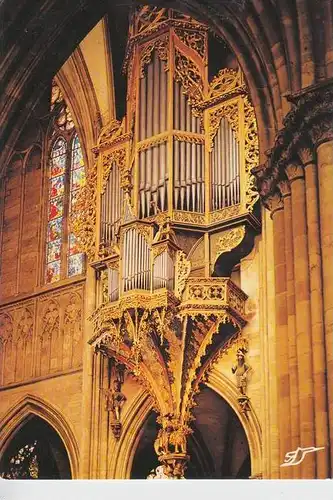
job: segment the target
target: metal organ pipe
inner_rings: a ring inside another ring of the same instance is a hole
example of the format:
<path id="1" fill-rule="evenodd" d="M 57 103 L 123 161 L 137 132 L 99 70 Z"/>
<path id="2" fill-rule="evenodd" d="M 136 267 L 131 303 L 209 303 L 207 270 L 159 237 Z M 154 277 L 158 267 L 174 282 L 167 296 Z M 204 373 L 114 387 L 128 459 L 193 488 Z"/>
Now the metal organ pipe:
<path id="1" fill-rule="evenodd" d="M 220 209 L 240 202 L 240 165 L 239 144 L 234 131 L 233 131 L 226 118 L 223 117 L 218 130 L 214 139 L 213 149 L 210 155 L 212 186 L 211 190 L 213 199 L 212 206 L 214 210 Z"/>
<path id="2" fill-rule="evenodd" d="M 120 187 L 120 180 L 119 171 L 117 165 L 113 163 L 110 170 L 109 177 L 106 184 L 104 192 L 101 196 L 101 242 L 106 245 L 109 245 L 116 237 L 120 222 L 120 211 L 122 196 L 122 191 Z"/>

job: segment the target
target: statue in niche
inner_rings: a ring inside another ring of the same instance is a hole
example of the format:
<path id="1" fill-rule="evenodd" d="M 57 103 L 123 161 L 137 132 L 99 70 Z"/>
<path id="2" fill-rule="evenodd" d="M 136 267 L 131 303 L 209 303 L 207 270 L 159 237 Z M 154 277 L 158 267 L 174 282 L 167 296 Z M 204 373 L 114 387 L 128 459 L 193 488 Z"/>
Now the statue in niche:
<path id="1" fill-rule="evenodd" d="M 106 410 L 110 412 L 111 410 L 113 417 L 114 422 L 120 422 L 122 408 L 125 403 L 127 398 L 125 396 L 121 391 L 121 382 L 116 379 L 113 383 L 113 389 L 106 391 Z"/>
<path id="2" fill-rule="evenodd" d="M 237 362 L 232 368 L 232 373 L 235 374 L 237 387 L 241 395 L 245 396 L 247 388 L 248 375 L 250 368 L 250 366 L 246 364 L 245 359 L 245 353 L 246 351 L 242 348 L 238 348 L 236 356 Z"/>
<path id="3" fill-rule="evenodd" d="M 121 412 L 124 405 L 127 399 L 121 391 L 122 382 L 118 378 L 113 381 L 113 388 L 105 391 L 106 402 L 105 409 L 109 412 L 111 412 L 111 428 L 115 438 L 118 440 L 121 434 L 122 427 L 121 418 Z"/>

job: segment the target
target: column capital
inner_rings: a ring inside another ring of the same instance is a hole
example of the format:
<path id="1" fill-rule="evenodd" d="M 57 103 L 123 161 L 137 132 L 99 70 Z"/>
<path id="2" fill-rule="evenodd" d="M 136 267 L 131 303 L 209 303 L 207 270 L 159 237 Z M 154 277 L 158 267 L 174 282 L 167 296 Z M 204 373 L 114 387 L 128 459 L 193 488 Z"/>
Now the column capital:
<path id="1" fill-rule="evenodd" d="M 282 197 L 283 198 L 284 198 L 291 195 L 291 191 L 289 179 L 284 179 L 286 180 L 281 180 L 278 185 L 278 187 L 281 193 Z"/>
<path id="2" fill-rule="evenodd" d="M 304 170 L 301 176 L 302 165 L 305 166 L 313 162 L 316 148 L 324 142 L 333 140 L 333 78 L 323 84 L 309 87 L 301 92 L 288 97 L 294 108 L 286 116 L 283 121 L 284 127 L 278 131 L 273 147 L 266 152 L 267 160 L 259 169 L 254 169 L 253 173 L 257 180 L 257 185 L 260 196 L 265 206 L 269 207 L 268 199 L 276 193 L 279 193 L 279 183 L 287 177 L 291 181 L 304 176 Z M 301 164 L 300 168 L 289 167 L 296 164 Z"/>
<path id="3" fill-rule="evenodd" d="M 303 146 L 298 149 L 298 156 L 304 167 L 308 166 L 307 165 L 315 163 L 316 160 L 315 155 L 314 149 L 310 147 Z"/>
<path id="4" fill-rule="evenodd" d="M 294 162 L 296 163 L 290 163 L 290 164 L 286 166 L 285 171 L 288 179 L 290 183 L 291 183 L 298 179 L 303 178 L 304 178 L 304 169 L 301 164 Z"/>
<path id="5" fill-rule="evenodd" d="M 314 144 L 316 148 L 321 144 L 325 142 L 333 141 L 333 116 L 329 115 L 327 118 L 319 122 L 313 124 L 311 129 L 309 133 Z"/>
<path id="6" fill-rule="evenodd" d="M 266 204 L 267 208 L 271 211 L 271 218 L 279 211 L 284 209 L 284 205 L 283 198 L 280 194 L 277 193 L 272 196 L 266 200 Z"/>

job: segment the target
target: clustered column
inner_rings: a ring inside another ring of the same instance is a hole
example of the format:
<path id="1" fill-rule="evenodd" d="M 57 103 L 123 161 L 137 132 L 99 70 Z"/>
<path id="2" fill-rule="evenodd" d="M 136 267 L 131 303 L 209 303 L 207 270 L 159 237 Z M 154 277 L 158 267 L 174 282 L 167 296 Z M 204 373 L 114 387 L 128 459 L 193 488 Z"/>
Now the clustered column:
<path id="1" fill-rule="evenodd" d="M 329 117 L 327 122 L 322 123 L 312 131 L 312 137 L 316 145 L 318 180 L 319 215 L 320 241 L 322 261 L 322 282 L 323 310 L 325 345 L 327 386 L 328 400 L 328 414 L 330 445 L 330 457 L 331 477 L 333 477 L 333 126 L 332 117 Z"/>
<path id="2" fill-rule="evenodd" d="M 319 127 L 311 126 L 311 141 L 294 149 L 293 160 L 285 164 L 284 177 L 278 184 L 278 191 L 269 199 L 274 228 L 274 246 L 277 348 L 278 369 L 280 458 L 282 463 L 287 452 L 301 448 L 315 446 L 323 449 L 314 453 L 307 454 L 301 464 L 291 467 L 281 468 L 281 478 L 322 478 L 333 477 L 333 266 L 333 130 L 321 123 Z"/>

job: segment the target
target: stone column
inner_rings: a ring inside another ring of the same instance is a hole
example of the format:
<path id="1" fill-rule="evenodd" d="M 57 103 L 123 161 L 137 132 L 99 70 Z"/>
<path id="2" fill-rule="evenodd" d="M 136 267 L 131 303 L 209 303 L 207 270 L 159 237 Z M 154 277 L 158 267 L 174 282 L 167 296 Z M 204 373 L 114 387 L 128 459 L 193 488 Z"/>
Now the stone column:
<path id="1" fill-rule="evenodd" d="M 305 185 L 303 168 L 298 164 L 292 164 L 285 168 L 291 187 L 294 264 L 295 290 L 296 320 L 296 337 L 300 417 L 300 447 L 312 447 L 315 441 L 314 428 L 314 411 L 312 355 L 311 318 L 309 266 L 307 231 Z M 301 464 L 297 467 L 301 478 L 315 478 L 315 458 L 313 453 L 307 455 Z"/>
<path id="2" fill-rule="evenodd" d="M 92 407 L 93 377 L 93 348 L 87 343 L 91 336 L 91 325 L 87 318 L 90 316 L 95 309 L 96 291 L 96 287 L 95 270 L 88 264 L 87 268 L 85 290 L 85 308 L 84 312 L 85 316 L 84 329 L 83 354 L 82 389 L 82 432 L 81 439 L 80 462 L 80 479 L 90 479 L 90 474 L 91 437 Z"/>
<path id="3" fill-rule="evenodd" d="M 320 237 L 322 256 L 323 284 L 324 322 L 325 330 L 326 364 L 326 369 L 328 389 L 328 404 L 329 424 L 330 446 L 330 455 L 331 477 L 333 477 L 333 134 L 332 117 L 328 123 L 322 123 L 316 138 L 317 148 L 317 156 L 319 191 L 320 225 Z"/>
<path id="4" fill-rule="evenodd" d="M 286 274 L 287 288 L 288 335 L 289 376 L 290 390 L 290 400 L 291 450 L 296 450 L 300 443 L 299 399 L 298 388 L 297 354 L 296 345 L 296 323 L 295 300 L 294 265 L 293 236 L 291 199 L 291 193 L 289 180 L 279 182 L 279 188 L 282 194 L 284 207 L 285 243 Z M 294 476 L 299 478 L 299 470 L 293 466 L 292 471 Z"/>
<path id="5" fill-rule="evenodd" d="M 271 200 L 271 209 L 274 231 L 274 252 L 275 274 L 276 322 L 277 377 L 278 393 L 278 414 L 279 430 L 280 452 L 280 464 L 284 462 L 285 455 L 291 448 L 290 402 L 290 388 L 289 371 L 288 348 L 288 323 L 287 300 L 286 266 L 285 257 L 285 226 L 283 206 L 283 199 L 278 195 L 274 195 Z M 292 474 L 291 467 L 280 468 L 280 477 L 284 479 L 291 478 Z"/>
<path id="6" fill-rule="evenodd" d="M 313 152 L 308 148 L 303 148 L 299 150 L 299 156 L 303 164 L 305 171 L 306 203 L 307 226 L 310 286 L 312 341 L 313 376 L 314 390 L 315 432 L 315 446 L 325 448 L 315 455 L 316 461 L 316 477 L 322 479 L 329 477 L 329 456 L 328 441 L 329 443 L 327 404 L 327 388 L 325 368 L 326 363 L 325 354 L 325 337 L 323 317 L 322 276 L 322 264 L 320 242 L 319 212 L 317 168 Z"/>

